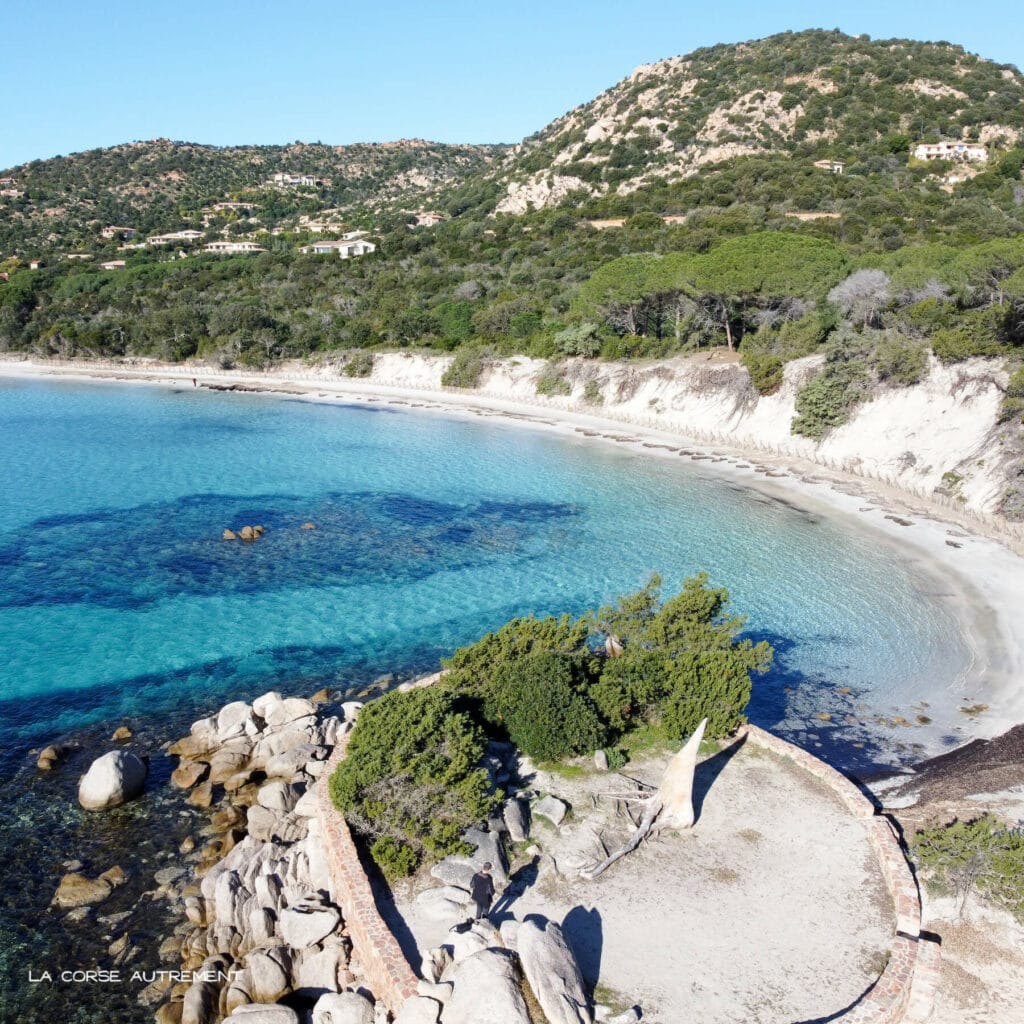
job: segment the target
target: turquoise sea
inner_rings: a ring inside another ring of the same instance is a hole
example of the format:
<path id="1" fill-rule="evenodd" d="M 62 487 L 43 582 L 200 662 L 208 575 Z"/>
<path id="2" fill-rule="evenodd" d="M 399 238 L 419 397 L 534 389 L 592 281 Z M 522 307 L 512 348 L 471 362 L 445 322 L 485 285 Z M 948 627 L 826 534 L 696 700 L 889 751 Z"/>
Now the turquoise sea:
<path id="1" fill-rule="evenodd" d="M 254 395 L 114 384 L 2 381 L 0 390 L 0 758 L 23 763 L 26 750 L 91 723 L 165 711 L 196 715 L 226 699 L 250 698 L 270 688 L 309 692 L 323 685 L 356 688 L 382 674 L 431 670 L 440 657 L 518 614 L 580 611 L 640 585 L 656 569 L 670 587 L 702 567 L 729 590 L 753 637 L 770 639 L 777 651 L 776 667 L 756 683 L 751 719 L 815 746 L 845 767 L 861 768 L 919 741 L 942 743 L 933 730 L 878 737 L 870 728 L 872 714 L 902 714 L 931 687 L 946 685 L 969 666 L 969 654 L 951 610 L 875 535 L 739 485 L 704 463 L 657 459 L 496 422 L 444 418 L 377 405 L 350 407 Z M 222 541 L 223 528 L 263 524 L 267 534 L 255 545 Z M 814 717 L 823 708 L 834 717 L 828 724 Z"/>
<path id="2" fill-rule="evenodd" d="M 658 570 L 669 588 L 702 568 L 729 590 L 753 637 L 770 639 L 777 652 L 773 671 L 757 680 L 749 715 L 849 769 L 864 771 L 954 740 L 934 726 L 878 726 L 878 716 L 914 716 L 912 705 L 956 682 L 969 666 L 969 649 L 938 584 L 874 534 L 773 493 L 742 485 L 707 462 L 646 458 L 632 451 L 487 420 L 452 419 L 377 405 L 350 407 L 254 395 L 142 386 L 0 380 L 0 862 L 0 1020 L 60 1020 L 73 1024 L 126 1024 L 152 1016 L 138 1001 L 142 983 L 84 984 L 37 981 L 46 972 L 112 968 L 111 941 L 127 935 L 131 956 L 125 971 L 160 967 L 159 945 L 181 920 L 153 891 L 155 871 L 176 865 L 181 839 L 199 835 L 206 819 L 166 782 L 172 765 L 160 746 L 226 700 L 253 697 L 271 688 L 308 694 L 324 686 L 357 691 L 386 672 L 401 676 L 434 669 L 440 657 L 518 614 L 581 611 L 637 587 Z M 77 779 L 123 721 L 135 731 L 129 745 L 152 758 L 143 798 L 103 814 L 82 812 L 75 799 Z M 48 906 L 63 872 L 78 869 L 93 877 L 117 864 L 129 882 L 82 920 Z M 33 749 L 63 739 L 78 746 L 55 771 L 37 772 Z M 222 530 L 262 523 L 267 534 L 253 545 L 221 540 Z"/>

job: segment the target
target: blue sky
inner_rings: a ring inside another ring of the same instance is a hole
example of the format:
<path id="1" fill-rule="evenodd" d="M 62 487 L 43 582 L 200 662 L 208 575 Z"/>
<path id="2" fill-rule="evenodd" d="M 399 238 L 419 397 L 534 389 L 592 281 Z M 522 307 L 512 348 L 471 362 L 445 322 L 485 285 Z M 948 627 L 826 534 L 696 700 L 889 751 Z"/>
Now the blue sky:
<path id="1" fill-rule="evenodd" d="M 637 65 L 719 42 L 734 42 L 791 29 L 823 27 L 880 38 L 944 39 L 1002 63 L 1024 64 L 1024 23 L 1015 0 L 886 0 L 865 0 L 840 6 L 796 0 L 756 3 L 751 0 L 626 0 L 475 2 L 460 0 L 351 2 L 236 0 L 7 0 L 0 9 L 0 169 L 33 159 L 157 136 L 212 144 L 382 141 L 412 136 L 450 142 L 514 142 L 627 75 Z"/>

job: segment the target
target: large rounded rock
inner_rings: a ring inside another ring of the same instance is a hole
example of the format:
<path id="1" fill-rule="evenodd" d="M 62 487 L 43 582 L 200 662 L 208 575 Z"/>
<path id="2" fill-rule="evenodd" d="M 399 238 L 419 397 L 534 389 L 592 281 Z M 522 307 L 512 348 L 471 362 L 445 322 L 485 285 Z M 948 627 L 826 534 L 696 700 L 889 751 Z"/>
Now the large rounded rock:
<path id="1" fill-rule="evenodd" d="M 533 814 L 545 818 L 558 828 L 567 813 L 568 807 L 564 802 L 553 796 L 548 795 L 536 802 L 533 808 Z"/>
<path id="2" fill-rule="evenodd" d="M 279 728 L 291 722 L 316 714 L 316 705 L 311 701 L 305 698 L 290 697 L 277 702 L 271 702 L 265 706 L 263 716 L 269 728 Z"/>
<path id="3" fill-rule="evenodd" d="M 289 946 L 300 949 L 315 945 L 332 933 L 340 923 L 340 915 L 337 909 L 323 906 L 298 904 L 283 911 L 280 918 L 280 929 L 282 937 Z"/>
<path id="4" fill-rule="evenodd" d="M 528 917 L 519 927 L 517 933 L 517 947 L 523 970 L 549 1024 L 592 1024 L 593 1019 L 585 985 L 579 966 L 558 925 L 549 921 L 542 924 L 532 917 Z"/>
<path id="5" fill-rule="evenodd" d="M 484 949 L 458 964 L 451 978 L 454 984 L 453 995 L 445 1006 L 444 1017 L 445 1024 L 480 1024 L 485 1021 L 489 1024 L 529 1024 L 530 1019 L 521 991 L 514 955 L 506 951 L 491 949 Z"/>
<path id="6" fill-rule="evenodd" d="M 222 742 L 235 737 L 246 734 L 246 725 L 252 722 L 254 713 L 252 707 L 244 701 L 236 701 L 225 705 L 216 716 L 216 726 L 218 739 Z"/>
<path id="7" fill-rule="evenodd" d="M 404 1003 L 395 1019 L 393 1024 L 437 1024 L 441 1007 L 440 1003 L 430 997 L 416 996 L 409 999 Z"/>
<path id="8" fill-rule="evenodd" d="M 332 945 L 323 950 L 306 949 L 293 967 L 293 988 L 300 997 L 314 1001 L 326 993 L 339 993 L 343 986 L 340 982 L 340 974 L 347 966 L 347 958 L 344 945 Z"/>
<path id="9" fill-rule="evenodd" d="M 311 1024 L 374 1024 L 374 1008 L 372 1003 L 362 995 L 352 992 L 329 993 L 320 997 L 314 1006 Z"/>
<path id="10" fill-rule="evenodd" d="M 250 1003 L 237 1006 L 226 1020 L 243 1024 L 300 1024 L 300 1019 L 296 1011 L 289 1007 L 278 1005 L 262 1003 Z"/>
<path id="11" fill-rule="evenodd" d="M 84 809 L 104 809 L 117 806 L 141 794 L 143 790 L 148 770 L 146 764 L 133 752 L 120 750 L 107 753 L 94 761 L 79 783 L 78 800 Z"/>
<path id="12" fill-rule="evenodd" d="M 514 842 L 527 841 L 529 833 L 528 805 L 523 801 L 514 798 L 506 801 L 503 807 L 503 818 L 505 826 L 510 838 Z"/>
<path id="13" fill-rule="evenodd" d="M 268 1003 L 276 1003 L 291 990 L 288 974 L 277 959 L 266 953 L 258 952 L 249 955 L 247 959 L 247 968 L 250 974 L 251 984 L 250 990 L 254 998 L 253 1002 Z"/>
<path id="14" fill-rule="evenodd" d="M 172 772 L 171 779 L 172 784 L 181 789 L 190 789 L 204 778 L 208 770 L 208 766 L 205 762 L 185 760 Z"/>

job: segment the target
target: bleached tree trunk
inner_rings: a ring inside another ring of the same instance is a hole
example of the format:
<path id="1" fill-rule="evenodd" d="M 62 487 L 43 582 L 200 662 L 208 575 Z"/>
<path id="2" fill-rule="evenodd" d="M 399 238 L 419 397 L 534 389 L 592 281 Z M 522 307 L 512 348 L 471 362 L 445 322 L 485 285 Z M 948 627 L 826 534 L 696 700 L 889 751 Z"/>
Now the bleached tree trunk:
<path id="1" fill-rule="evenodd" d="M 694 824 L 693 787 L 697 757 L 707 722 L 706 717 L 681 750 L 673 757 L 665 771 L 658 789 L 649 794 L 623 797 L 645 805 L 642 818 L 625 844 L 593 866 L 580 870 L 580 877 L 589 880 L 596 878 L 619 860 L 637 848 L 651 833 L 655 827 L 681 829 L 690 828 Z"/>

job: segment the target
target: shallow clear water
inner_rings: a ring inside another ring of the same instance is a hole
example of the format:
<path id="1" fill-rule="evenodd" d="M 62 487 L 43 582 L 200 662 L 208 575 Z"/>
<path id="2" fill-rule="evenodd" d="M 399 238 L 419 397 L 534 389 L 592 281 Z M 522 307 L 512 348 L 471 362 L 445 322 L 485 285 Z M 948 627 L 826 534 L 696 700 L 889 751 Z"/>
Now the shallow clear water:
<path id="1" fill-rule="evenodd" d="M 0 385 L 0 757 L 23 759 L 26 749 L 87 724 L 173 708 L 183 715 L 275 687 L 300 693 L 326 684 L 358 687 L 381 673 L 430 669 L 443 654 L 518 614 L 582 610 L 642 584 L 657 569 L 670 587 L 702 567 L 729 589 L 753 636 L 768 638 L 778 650 L 776 668 L 756 682 L 751 719 L 795 736 L 847 767 L 865 767 L 881 756 L 878 744 L 907 751 L 926 731 L 907 730 L 880 741 L 870 727 L 874 716 L 899 713 L 913 720 L 910 703 L 966 671 L 970 657 L 951 610 L 872 533 L 794 507 L 719 476 L 706 463 L 657 459 L 493 422 L 456 420 L 374 406 L 349 407 L 198 390 L 5 380 Z M 224 543 L 221 530 L 260 522 L 268 531 L 256 544 Z M 825 707 L 833 718 L 827 724 L 814 716 Z"/>
<path id="2" fill-rule="evenodd" d="M 684 458 L 659 459 L 495 422 L 456 420 L 377 407 L 345 407 L 185 389 L 0 381 L 0 795 L 5 811 L 0 817 L 0 1020 L 138 1021 L 153 1012 L 136 1004 L 139 987 L 33 983 L 30 972 L 110 966 L 110 938 L 127 933 L 138 950 L 132 966 L 156 969 L 160 942 L 177 922 L 152 894 L 154 870 L 175 862 L 179 840 L 199 829 L 202 818 L 167 781 L 172 764 L 159 747 L 218 704 L 273 689 L 308 694 L 325 685 L 357 690 L 381 674 L 433 669 L 440 657 L 518 614 L 584 610 L 642 584 L 654 569 L 672 586 L 702 567 L 732 592 L 734 607 L 749 616 L 749 633 L 772 641 L 778 654 L 772 673 L 757 680 L 749 716 L 855 771 L 912 754 L 914 741 L 942 742 L 940 727 L 878 728 L 878 715 L 915 715 L 909 706 L 963 675 L 970 658 L 953 614 L 926 578 L 870 532 L 803 510 Z M 132 725 L 132 748 L 153 755 L 145 796 L 111 813 L 83 813 L 75 798 L 77 779 L 123 721 Z M 83 923 L 47 906 L 72 857 L 90 877 L 118 863 L 130 880 Z M 36 772 L 29 750 L 70 735 L 79 746 L 54 772 Z M 221 530 L 258 522 L 268 532 L 255 544 L 223 542 Z"/>

